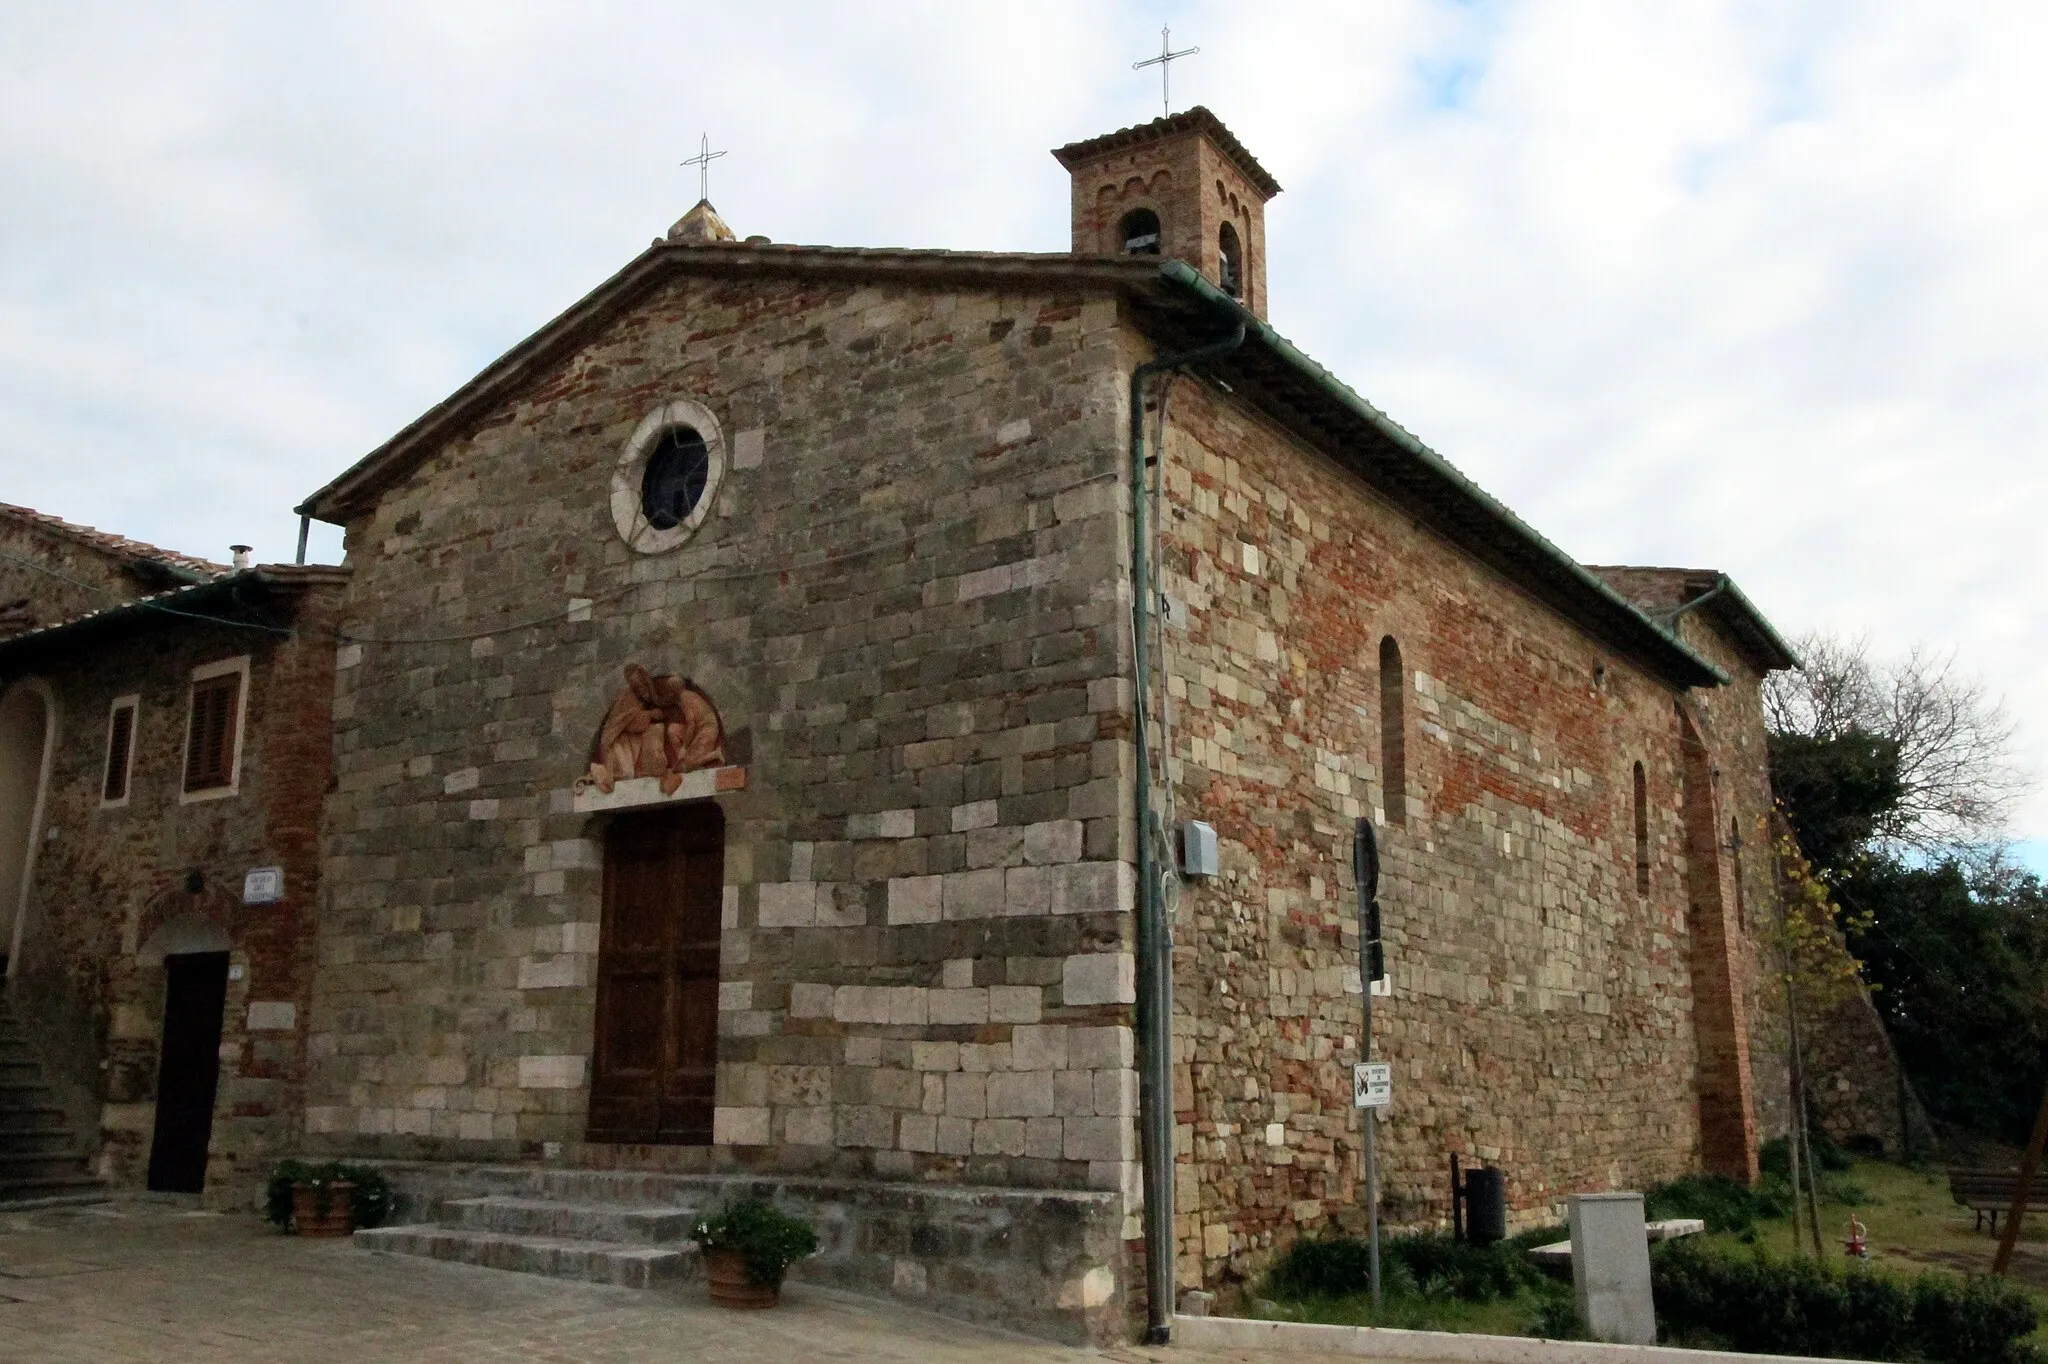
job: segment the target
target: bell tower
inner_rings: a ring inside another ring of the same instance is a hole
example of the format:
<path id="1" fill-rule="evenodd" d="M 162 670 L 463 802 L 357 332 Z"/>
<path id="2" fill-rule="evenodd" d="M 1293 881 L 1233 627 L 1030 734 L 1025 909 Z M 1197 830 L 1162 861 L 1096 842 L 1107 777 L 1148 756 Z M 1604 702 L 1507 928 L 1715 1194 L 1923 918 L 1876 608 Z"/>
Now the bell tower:
<path id="1" fill-rule="evenodd" d="M 1281 188 L 1212 112 L 1198 105 L 1186 111 L 1054 150 L 1053 154 L 1071 174 L 1073 250 L 1076 254 L 1154 254 L 1183 260 L 1262 319 L 1266 317 L 1264 206 Z"/>

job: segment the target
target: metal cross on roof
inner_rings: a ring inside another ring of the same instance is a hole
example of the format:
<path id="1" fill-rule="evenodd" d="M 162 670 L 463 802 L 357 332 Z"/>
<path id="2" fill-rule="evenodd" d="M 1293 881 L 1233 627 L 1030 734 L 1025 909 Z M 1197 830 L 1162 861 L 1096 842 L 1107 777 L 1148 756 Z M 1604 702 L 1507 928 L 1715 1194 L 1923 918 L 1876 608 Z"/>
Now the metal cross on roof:
<path id="1" fill-rule="evenodd" d="M 1162 27 L 1162 50 L 1158 56 L 1134 63 L 1131 69 L 1138 70 L 1155 65 L 1161 68 L 1163 116 L 1171 116 L 1169 82 L 1170 63 L 1174 60 L 1197 53 L 1201 50 L 1197 45 L 1177 52 L 1170 49 L 1170 28 Z"/>
<path id="2" fill-rule="evenodd" d="M 708 168 L 711 161 L 728 154 L 725 150 L 710 151 L 707 134 L 701 137 L 699 155 L 685 160 L 679 164 L 686 166 L 697 166 L 700 171 L 700 200 L 708 201 Z"/>

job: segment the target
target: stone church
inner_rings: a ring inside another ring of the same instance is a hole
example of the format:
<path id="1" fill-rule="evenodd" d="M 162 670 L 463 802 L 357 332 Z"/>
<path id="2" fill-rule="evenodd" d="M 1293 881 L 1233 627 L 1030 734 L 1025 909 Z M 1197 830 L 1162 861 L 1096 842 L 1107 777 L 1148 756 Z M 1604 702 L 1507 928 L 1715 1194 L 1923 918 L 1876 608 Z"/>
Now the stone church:
<path id="1" fill-rule="evenodd" d="M 1383 1207 L 1404 1225 L 1445 1220 L 1449 1153 L 1503 1170 L 1517 1221 L 1546 1222 L 1567 1192 L 1643 1185 L 1697 1168 L 1753 1175 L 1759 1138 L 1785 1126 L 1780 1008 L 1759 953 L 1778 903 L 1759 683 L 1794 656 L 1725 574 L 1579 564 L 1268 326 L 1265 205 L 1281 187 L 1215 116 L 1200 108 L 1057 150 L 1072 179 L 1072 250 L 1041 254 L 831 248 L 737 239 L 705 202 L 600 286 L 305 501 L 300 513 L 345 529 L 329 624 L 331 750 L 303 954 L 292 1091 L 304 1151 L 389 1160 L 412 1219 L 373 1236 L 387 1248 L 639 1283 L 684 1267 L 621 1208 L 702 1207 L 736 1187 L 760 1187 L 819 1220 L 827 1249 L 803 1274 L 1050 1336 L 1102 1341 L 1165 1325 L 1179 1292 L 1243 1283 L 1293 1237 L 1361 1217 L 1361 924 L 1353 845 L 1375 847 L 1385 977 L 1372 984 L 1374 1055 L 1393 1064 L 1393 1105 L 1379 1112 Z"/>

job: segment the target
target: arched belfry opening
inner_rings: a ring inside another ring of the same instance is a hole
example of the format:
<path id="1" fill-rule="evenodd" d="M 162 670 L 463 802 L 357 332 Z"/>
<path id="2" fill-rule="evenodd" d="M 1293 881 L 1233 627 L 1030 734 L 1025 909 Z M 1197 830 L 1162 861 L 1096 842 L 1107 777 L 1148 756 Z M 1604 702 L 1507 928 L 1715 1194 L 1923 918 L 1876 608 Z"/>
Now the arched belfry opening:
<path id="1" fill-rule="evenodd" d="M 1242 249 L 1236 229 L 1226 221 L 1219 230 L 1218 256 L 1219 262 L 1218 283 L 1223 290 L 1234 298 L 1242 299 L 1244 292 Z"/>
<path id="2" fill-rule="evenodd" d="M 1124 254 L 1141 254 L 1156 255 L 1160 254 L 1161 224 L 1158 215 L 1151 208 L 1140 207 L 1125 214 L 1119 225 L 1118 234 Z"/>
<path id="3" fill-rule="evenodd" d="M 1212 112 L 1200 107 L 1057 149 L 1053 154 L 1071 172 L 1073 252 L 1088 255 L 1156 254 L 1186 262 L 1220 290 L 1241 301 L 1258 317 L 1266 316 L 1263 206 L 1281 187 Z"/>

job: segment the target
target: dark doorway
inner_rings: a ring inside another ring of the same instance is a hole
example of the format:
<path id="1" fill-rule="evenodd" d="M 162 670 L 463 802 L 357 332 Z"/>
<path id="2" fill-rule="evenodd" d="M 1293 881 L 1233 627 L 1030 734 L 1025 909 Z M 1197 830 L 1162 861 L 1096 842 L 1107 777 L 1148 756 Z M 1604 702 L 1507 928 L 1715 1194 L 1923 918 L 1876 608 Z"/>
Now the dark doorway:
<path id="1" fill-rule="evenodd" d="M 203 1191 L 219 1069 L 219 1053 L 228 969 L 227 952 L 172 955 L 165 959 L 167 978 L 154 1132 L 147 1180 L 149 1190 L 195 1193 Z"/>
<path id="2" fill-rule="evenodd" d="M 724 822 L 721 810 L 709 801 L 664 811 L 620 817 L 607 832 L 589 1138 L 593 1142 L 706 1145 L 711 1139 L 715 1084 Z"/>

